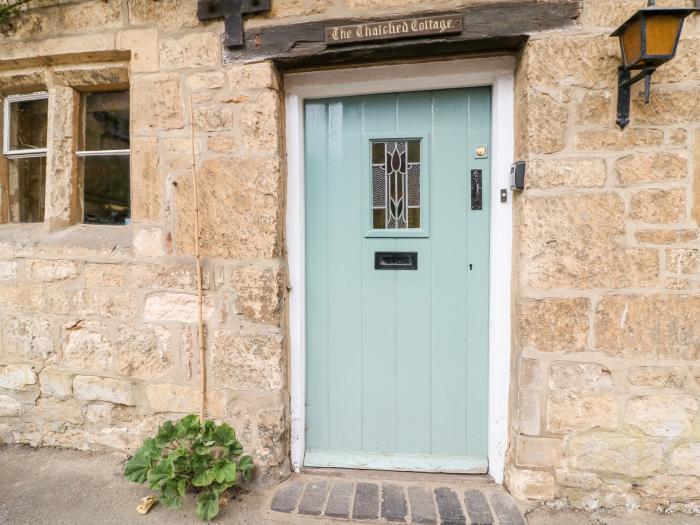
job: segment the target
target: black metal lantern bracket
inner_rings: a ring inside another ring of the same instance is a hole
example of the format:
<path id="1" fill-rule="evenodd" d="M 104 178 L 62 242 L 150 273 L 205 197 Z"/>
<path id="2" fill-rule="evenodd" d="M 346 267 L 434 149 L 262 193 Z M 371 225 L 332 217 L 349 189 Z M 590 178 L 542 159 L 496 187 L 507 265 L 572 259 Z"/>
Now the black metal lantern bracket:
<path id="1" fill-rule="evenodd" d="M 225 22 L 224 45 L 228 48 L 242 47 L 244 43 L 243 28 L 243 15 L 262 12 L 269 11 L 271 7 L 271 0 L 198 0 L 198 8 L 197 12 L 199 21 L 205 21 L 223 17 Z"/>
<path id="2" fill-rule="evenodd" d="M 656 0 L 648 0 L 647 8 L 641 9 L 614 32 L 611 36 L 619 37 L 624 65 L 619 66 L 618 77 L 618 94 L 617 123 L 623 130 L 630 121 L 631 86 L 641 80 L 645 81 L 644 96 L 645 103 L 649 103 L 651 94 L 651 77 L 658 67 L 675 56 L 679 42 L 685 17 L 696 11 L 700 11 L 700 0 L 695 0 L 695 8 L 668 8 L 656 7 Z M 650 55 L 646 54 L 647 38 L 647 23 L 641 23 L 641 59 L 629 66 L 626 62 L 626 56 L 622 37 L 628 27 L 645 17 L 651 15 L 673 15 L 679 18 L 678 30 L 672 53 L 665 55 Z M 633 77 L 631 71 L 642 70 Z"/>

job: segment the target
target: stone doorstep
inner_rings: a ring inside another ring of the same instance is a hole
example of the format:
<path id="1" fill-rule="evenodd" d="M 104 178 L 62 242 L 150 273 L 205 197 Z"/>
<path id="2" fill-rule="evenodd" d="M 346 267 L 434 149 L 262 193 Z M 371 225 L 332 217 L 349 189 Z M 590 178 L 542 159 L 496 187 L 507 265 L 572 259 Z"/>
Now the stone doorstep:
<path id="1" fill-rule="evenodd" d="M 475 482 L 468 479 L 449 482 L 449 476 L 435 477 L 427 474 L 421 481 L 421 476 L 395 476 L 391 472 L 382 476 L 374 472 L 366 476 L 328 475 L 324 476 L 304 473 L 294 476 L 277 487 L 270 505 L 270 517 L 281 523 L 324 523 L 330 520 L 376 523 L 410 523 L 432 525 L 525 525 L 525 520 L 514 499 L 501 487 L 483 477 L 474 477 L 481 482 Z"/>

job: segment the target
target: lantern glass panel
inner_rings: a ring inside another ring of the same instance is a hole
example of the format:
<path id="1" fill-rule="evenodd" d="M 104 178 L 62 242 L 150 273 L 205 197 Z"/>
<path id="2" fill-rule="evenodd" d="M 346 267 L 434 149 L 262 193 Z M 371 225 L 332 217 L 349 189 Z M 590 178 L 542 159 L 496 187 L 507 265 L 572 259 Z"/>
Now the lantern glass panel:
<path id="1" fill-rule="evenodd" d="M 668 15 L 658 15 L 648 17 L 646 22 L 647 40 L 646 53 L 648 56 L 669 55 L 673 55 L 674 50 L 680 29 L 681 20 L 678 16 Z"/>
<path id="2" fill-rule="evenodd" d="M 642 59 L 642 19 L 641 17 L 625 29 L 621 37 L 622 47 L 624 57 L 625 65 L 629 67 L 635 64 Z"/>

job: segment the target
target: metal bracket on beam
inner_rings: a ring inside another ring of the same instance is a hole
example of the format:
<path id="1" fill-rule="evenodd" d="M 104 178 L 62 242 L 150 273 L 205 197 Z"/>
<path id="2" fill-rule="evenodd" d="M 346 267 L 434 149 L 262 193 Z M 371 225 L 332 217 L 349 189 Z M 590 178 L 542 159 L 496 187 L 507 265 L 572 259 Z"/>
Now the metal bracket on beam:
<path id="1" fill-rule="evenodd" d="M 198 0 L 198 9 L 197 13 L 200 21 L 210 20 L 223 17 L 225 22 L 225 30 L 224 45 L 228 48 L 242 47 L 244 42 L 243 33 L 243 15 L 268 11 L 271 7 L 271 0 Z"/>

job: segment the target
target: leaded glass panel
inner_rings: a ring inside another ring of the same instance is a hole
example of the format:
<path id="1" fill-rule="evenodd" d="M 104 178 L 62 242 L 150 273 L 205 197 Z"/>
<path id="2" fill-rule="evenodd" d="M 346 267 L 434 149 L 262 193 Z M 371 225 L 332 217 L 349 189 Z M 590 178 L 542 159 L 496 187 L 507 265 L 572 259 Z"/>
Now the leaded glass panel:
<path id="1" fill-rule="evenodd" d="M 421 202 L 420 179 L 421 173 L 420 140 L 399 140 L 375 141 L 371 142 L 373 225 L 373 229 L 417 229 L 421 227 Z"/>

